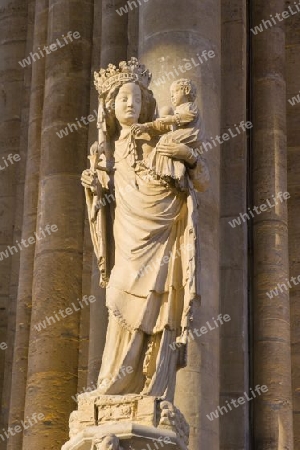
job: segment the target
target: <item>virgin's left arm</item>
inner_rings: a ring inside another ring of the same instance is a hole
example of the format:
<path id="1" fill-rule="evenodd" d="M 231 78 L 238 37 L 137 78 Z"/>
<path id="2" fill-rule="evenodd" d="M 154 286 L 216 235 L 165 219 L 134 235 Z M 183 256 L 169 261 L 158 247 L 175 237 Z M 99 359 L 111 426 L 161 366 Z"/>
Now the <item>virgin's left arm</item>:
<path id="1" fill-rule="evenodd" d="M 193 149 L 182 143 L 178 143 L 174 141 L 165 143 L 159 142 L 156 148 L 158 153 L 165 156 L 182 161 L 186 165 L 189 177 L 193 185 L 194 189 L 200 192 L 204 192 L 208 187 L 210 178 L 208 168 L 206 163 L 203 157 L 199 153 Z"/>
<path id="2" fill-rule="evenodd" d="M 206 162 L 202 156 L 197 154 L 195 163 L 191 167 L 187 166 L 188 176 L 192 183 L 195 190 L 199 192 L 203 192 L 207 190 L 208 186 L 209 186 L 210 178 L 208 167 Z"/>

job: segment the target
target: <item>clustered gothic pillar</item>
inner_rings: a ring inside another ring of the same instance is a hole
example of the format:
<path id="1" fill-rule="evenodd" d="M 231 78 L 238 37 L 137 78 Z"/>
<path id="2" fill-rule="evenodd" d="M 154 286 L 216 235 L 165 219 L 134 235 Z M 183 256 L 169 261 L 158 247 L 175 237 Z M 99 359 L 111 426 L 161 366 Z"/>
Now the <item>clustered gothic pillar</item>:
<path id="1" fill-rule="evenodd" d="M 20 97 L 21 119 L 20 140 L 19 152 L 20 156 L 20 162 L 16 167 L 16 197 L 14 227 L 14 235 L 13 240 L 14 244 L 22 241 L 23 223 L 24 199 L 25 181 L 26 165 L 28 144 L 29 106 L 30 102 L 31 78 L 32 69 L 30 65 L 21 69 L 23 73 L 23 83 L 22 94 Z M 4 396 L 7 397 L 2 399 L 2 403 L 8 405 L 7 418 L 6 424 L 9 424 L 9 416 L 11 412 L 11 401 L 17 389 L 14 378 L 15 373 L 22 373 L 21 366 L 15 367 L 13 363 L 15 354 L 16 324 L 16 317 L 18 305 L 18 295 L 20 279 L 20 263 L 22 256 L 22 250 L 12 258 L 10 299 L 10 306 L 7 335 L 7 339 L 9 358 L 6 358 L 5 376 L 6 380 L 4 388 Z M 23 7 L 28 7 L 28 11 L 24 15 L 23 21 L 28 23 L 22 28 L 23 32 L 27 29 L 26 43 L 23 56 L 27 56 L 32 49 L 35 0 L 29 0 Z M 25 386 L 23 386 L 22 395 L 23 393 L 23 405 L 24 407 Z M 26 347 L 28 343 L 28 337 L 25 342 Z M 10 445 L 9 439 L 6 446 Z"/>
<path id="2" fill-rule="evenodd" d="M 220 275 L 220 297 L 221 313 L 230 315 L 231 320 L 220 327 L 220 406 L 225 406 L 229 412 L 220 416 L 220 449 L 238 450 L 242 448 L 248 450 L 247 436 L 249 435 L 249 406 L 248 402 L 230 411 L 226 403 L 244 396 L 244 392 L 249 390 L 249 351 L 247 339 L 248 333 L 248 235 L 247 230 L 250 222 L 242 222 L 240 226 L 232 228 L 229 222 L 235 219 L 239 214 L 247 211 L 248 179 L 247 175 L 248 143 L 247 130 L 229 140 L 222 143 L 221 150 L 221 194 Z M 247 112 L 247 4 L 238 0 L 222 0 L 222 104 L 221 108 L 222 120 L 222 133 L 228 133 L 242 122 L 246 123 L 248 119 Z"/>
<path id="3" fill-rule="evenodd" d="M 267 296 L 267 292 L 273 289 L 279 283 L 285 283 L 289 275 L 288 251 L 287 204 L 278 200 L 278 204 L 253 218 L 254 269 L 253 278 L 253 319 L 254 385 L 267 385 L 268 391 L 253 401 L 254 413 L 254 448 L 259 450 L 284 448 L 293 450 L 291 382 L 290 329 L 290 316 L 289 293 L 285 288 L 278 296 L 271 299 Z M 252 159 L 253 171 L 253 204 L 258 207 L 278 194 L 287 190 L 286 108 L 285 51 L 285 22 L 279 23 L 253 37 L 253 125 L 253 155 Z M 285 10 L 285 0 L 276 0 L 269 2 L 262 0 L 254 0 L 253 5 L 253 26 L 259 25 L 263 21 Z"/>
<path id="4" fill-rule="evenodd" d="M 89 327 L 90 329 L 88 355 L 88 364 L 87 387 L 94 389 L 96 385 L 101 363 L 103 349 L 105 344 L 105 339 L 107 323 L 107 313 L 105 303 L 105 292 L 99 288 L 99 271 L 92 244 L 91 245 L 91 272 L 90 276 L 91 292 L 98 300 L 90 305 Z M 95 44 L 93 50 L 93 69 L 91 72 L 91 91 L 90 96 L 92 105 L 94 110 L 98 110 L 98 94 L 93 83 L 94 77 L 94 71 L 98 72 L 101 66 L 102 42 L 106 42 L 106 35 L 103 35 L 103 29 L 106 23 L 105 17 L 109 17 L 114 12 L 109 9 L 110 2 L 102 1 L 95 4 L 94 27 L 94 36 Z M 94 122 L 89 131 L 89 147 L 98 139 L 96 126 Z M 89 223 L 86 219 L 87 233 L 90 239 Z M 107 33 L 111 34 L 112 30 L 106 27 Z M 86 150 L 89 152 L 89 148 Z"/>
<path id="5" fill-rule="evenodd" d="M 95 317 L 98 310 L 99 303 L 106 301 L 99 296 L 99 277 L 95 293 L 92 282 L 93 274 L 93 264 L 94 252 L 90 234 L 90 229 L 86 208 L 85 213 L 84 238 L 83 273 L 83 295 L 94 295 L 97 299 L 97 303 L 91 303 L 89 307 L 84 309 L 81 314 L 81 329 L 80 334 L 81 342 L 80 346 L 79 365 L 78 393 L 84 392 L 88 388 L 94 388 L 97 376 L 94 376 L 94 361 L 97 361 L 95 365 L 100 366 L 100 363 L 99 352 L 91 346 L 91 341 L 95 339 L 98 340 L 98 330 L 104 328 L 104 334 L 107 328 L 105 322 L 103 326 L 99 327 L 99 318 Z M 90 112 L 96 116 L 95 111 L 98 112 L 98 96 L 93 81 L 94 75 L 94 71 L 99 71 L 100 64 L 102 21 L 102 0 L 94 0 L 94 9 L 93 41 L 91 71 L 90 78 Z M 88 144 L 85 150 L 88 157 L 90 147 L 97 139 L 98 130 L 97 132 L 96 122 L 92 122 L 89 127 L 88 140 Z M 101 346 L 101 339 L 98 344 Z"/>
<path id="6" fill-rule="evenodd" d="M 288 158 L 288 191 L 291 196 L 288 202 L 289 247 L 290 273 L 290 278 L 294 276 L 297 280 L 297 285 L 292 284 L 292 289 L 290 290 L 291 312 L 291 347 L 292 369 L 293 414 L 294 434 L 294 446 L 295 450 L 300 448 L 300 344 L 300 286 L 298 278 L 300 274 L 300 241 L 299 228 L 300 206 L 299 186 L 300 164 L 300 103 L 292 103 L 293 97 L 299 95 L 300 87 L 299 73 L 300 69 L 300 37 L 299 33 L 294 33 L 296 29 L 300 30 L 300 17 L 298 13 L 287 21 L 287 44 L 286 48 L 287 54 L 287 99 L 292 102 L 287 102 Z"/>
<path id="7" fill-rule="evenodd" d="M 117 0 L 113 2 L 110 0 L 102 0 L 102 37 L 101 58 L 101 67 L 107 67 L 108 63 L 117 64 L 121 61 L 127 59 L 128 31 L 127 32 L 128 17 L 128 13 L 118 14 L 117 11 L 128 3 L 124 0 Z"/>
<path id="8" fill-rule="evenodd" d="M 11 396 L 9 416 L 9 425 L 13 427 L 19 424 L 24 418 L 24 411 L 28 361 L 28 348 L 32 302 L 32 289 L 35 248 L 34 244 L 23 249 L 20 255 L 20 263 L 18 295 L 16 318 L 16 329 L 12 377 L 13 390 Z M 32 71 L 29 116 L 28 137 L 28 150 L 27 154 L 24 199 L 24 210 L 22 230 L 22 239 L 27 239 L 33 235 L 36 230 L 36 224 L 38 200 L 41 139 L 41 127 L 43 107 L 45 72 L 45 57 L 32 64 Z M 48 0 L 33 3 L 34 11 L 34 41 L 29 42 L 27 55 L 32 51 L 36 52 L 38 47 L 43 48 L 47 43 L 48 5 Z M 23 432 L 11 436 L 8 442 L 8 450 L 22 450 Z"/>
<path id="9" fill-rule="evenodd" d="M 175 78 L 190 78 L 196 83 L 198 91 L 198 102 L 209 139 L 220 134 L 220 10 L 219 3 L 211 0 L 200 1 L 190 0 L 180 3 L 175 0 L 169 0 L 165 13 L 160 0 L 153 0 L 140 6 L 139 59 L 153 72 L 153 80 L 150 86 L 156 98 L 161 99 L 159 106 L 170 105 L 170 85 Z M 189 343 L 188 367 L 177 374 L 178 385 L 175 401 L 190 425 L 190 449 L 195 450 L 201 448 L 219 448 L 219 425 L 217 420 L 210 422 L 206 415 L 219 405 L 219 334 L 217 329 Z M 206 155 L 211 177 L 209 190 L 201 195 L 200 210 L 201 236 L 201 249 L 202 269 L 201 273 L 202 287 L 202 304 L 196 304 L 193 327 L 198 329 L 218 314 L 219 308 L 219 166 L 219 148 L 213 147 Z M 213 51 L 216 56 L 206 59 L 202 56 L 202 64 L 199 58 L 204 51 Z M 179 66 L 187 67 L 186 73 L 182 72 Z M 158 83 L 160 77 L 164 82 Z"/>
<path id="10" fill-rule="evenodd" d="M 43 448 L 59 448 L 67 440 L 69 415 L 74 408 L 74 402 L 71 397 L 77 393 L 78 361 L 79 315 L 77 311 L 39 331 L 36 326 L 46 318 L 66 310 L 73 302 L 78 305 L 77 298 L 81 298 L 84 201 L 83 191 L 80 181 L 80 175 L 86 163 L 86 152 L 88 128 L 84 126 L 70 129 L 67 136 L 60 138 L 57 133 L 68 125 L 89 114 L 89 99 L 91 56 L 91 41 L 93 17 L 93 0 L 82 2 L 78 0 L 74 2 L 49 0 L 48 45 L 56 43 L 58 38 L 61 43 L 67 42 L 62 37 L 72 33 L 73 39 L 67 38 L 68 44 L 48 54 L 46 60 L 44 105 L 42 125 L 40 176 L 37 233 L 48 225 L 57 225 L 57 231 L 38 241 L 36 247 L 32 299 L 32 314 L 29 344 L 28 373 L 24 417 L 31 417 L 35 412 L 44 414 L 44 419 L 26 431 L 23 440 L 23 450 L 39 450 Z"/>
<path id="11" fill-rule="evenodd" d="M 17 165 L 24 164 L 24 160 L 21 161 L 20 148 L 22 109 L 24 70 L 18 63 L 24 56 L 26 46 L 27 26 L 27 1 L 18 0 L 10 1 L 6 0 L 1 2 L 0 15 L 1 24 L 0 29 L 1 52 L 0 61 L 0 114 L 1 118 L 0 167 L 0 252 L 8 252 L 8 256 L 1 257 L 0 266 L 0 343 L 2 347 L 0 351 L 0 383 L 1 413 L 0 420 L 1 428 L 7 426 L 9 403 L 11 388 L 11 369 L 12 361 L 16 303 L 15 286 L 18 269 L 19 252 L 12 249 L 8 251 L 8 246 L 12 246 L 17 235 L 14 226 L 21 226 L 15 214 L 17 205 L 21 208 L 22 200 L 18 175 L 21 170 Z M 19 155 L 17 160 L 12 159 L 12 164 L 8 158 L 9 154 Z M 4 445 L 1 440 L 0 449 Z"/>

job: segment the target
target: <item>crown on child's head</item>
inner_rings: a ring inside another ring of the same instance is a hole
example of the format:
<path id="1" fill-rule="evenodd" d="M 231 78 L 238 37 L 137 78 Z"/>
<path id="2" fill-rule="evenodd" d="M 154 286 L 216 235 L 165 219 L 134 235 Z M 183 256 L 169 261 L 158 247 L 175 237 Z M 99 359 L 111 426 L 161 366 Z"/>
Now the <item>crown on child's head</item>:
<path id="1" fill-rule="evenodd" d="M 119 63 L 119 68 L 112 64 L 108 65 L 107 69 L 100 69 L 99 73 L 94 71 L 94 83 L 98 92 L 100 96 L 104 94 L 110 90 L 113 86 L 118 84 L 132 81 L 133 82 L 139 82 L 143 86 L 147 88 L 151 82 L 152 74 L 146 69 L 144 65 L 140 64 L 136 57 L 132 57 L 128 62 L 124 61 Z"/>

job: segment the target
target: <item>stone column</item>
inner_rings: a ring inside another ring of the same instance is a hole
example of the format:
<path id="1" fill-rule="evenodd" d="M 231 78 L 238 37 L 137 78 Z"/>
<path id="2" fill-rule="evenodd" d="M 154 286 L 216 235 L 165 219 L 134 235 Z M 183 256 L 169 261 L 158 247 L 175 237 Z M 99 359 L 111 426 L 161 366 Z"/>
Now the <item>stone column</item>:
<path id="1" fill-rule="evenodd" d="M 92 310 L 95 303 L 92 303 L 81 311 L 81 321 L 80 340 L 79 363 L 78 394 L 91 387 L 90 380 L 90 360 L 94 358 L 91 354 L 91 347 L 90 343 L 94 333 L 100 328 L 99 323 L 93 322 L 94 316 Z M 94 78 L 94 71 L 99 71 L 100 64 L 101 44 L 102 18 L 102 0 L 94 0 L 93 44 L 92 57 L 92 63 L 90 77 L 90 112 L 94 114 L 98 111 L 98 96 L 93 82 Z M 82 295 L 96 295 L 92 287 L 93 257 L 93 247 L 91 239 L 87 212 L 85 209 L 84 242 L 83 269 L 83 291 Z M 96 121 L 89 124 L 88 143 L 86 150 L 86 166 L 88 166 L 88 161 L 87 157 L 89 153 L 89 148 L 97 139 L 97 130 Z"/>
<path id="2" fill-rule="evenodd" d="M 79 349 L 78 368 L 78 374 L 77 393 L 84 392 L 87 386 L 88 373 L 89 351 L 90 329 L 90 305 L 85 305 L 84 309 L 81 310 L 80 315 Z M 89 233 L 89 225 L 85 220 L 84 235 L 84 242 L 82 282 L 82 297 L 85 295 L 91 295 L 91 275 L 92 267 L 91 260 L 92 250 L 92 245 Z M 76 408 L 76 404 L 74 402 L 74 409 Z"/>
<path id="3" fill-rule="evenodd" d="M 247 211 L 247 190 L 248 186 L 247 169 L 248 157 L 247 140 L 247 129 L 238 134 L 235 127 L 242 122 L 247 123 L 247 4 L 238 0 L 224 0 L 222 4 L 222 133 L 230 134 L 231 129 L 235 135 L 221 145 L 221 251 L 220 266 L 221 270 L 220 287 L 221 314 L 230 315 L 231 320 L 223 324 L 220 329 L 220 406 L 226 407 L 229 413 L 224 412 L 220 419 L 220 448 L 233 450 L 238 449 L 249 449 L 249 406 L 247 402 L 236 409 L 231 406 L 232 412 L 226 404 L 235 401 L 249 389 L 248 333 L 248 241 L 247 230 L 250 225 L 249 221 L 241 222 L 240 226 L 232 227 L 229 222 Z"/>
<path id="4" fill-rule="evenodd" d="M 139 35 L 139 10 L 138 8 L 134 8 L 128 12 L 128 43 L 127 54 L 128 60 L 132 57 L 138 57 Z"/>
<path id="5" fill-rule="evenodd" d="M 16 333 L 14 347 L 14 352 L 12 378 L 13 391 L 11 396 L 9 416 L 9 425 L 13 427 L 19 424 L 24 418 L 24 413 L 28 360 L 28 349 L 32 301 L 33 270 L 35 250 L 35 243 L 21 250 L 20 259 L 20 264 L 16 319 Z M 45 58 L 40 58 L 31 64 L 32 71 L 28 131 L 28 148 L 26 164 L 23 165 L 26 169 L 24 199 L 24 209 L 22 229 L 22 240 L 33 236 L 36 229 L 39 181 L 41 139 L 41 128 L 43 108 L 45 73 Z M 48 0 L 38 2 L 32 1 L 30 6 L 33 10 L 32 15 L 34 34 L 34 41 L 29 38 L 27 46 L 27 56 L 32 52 L 37 52 L 38 48 L 43 48 L 47 43 L 48 5 Z M 22 450 L 23 432 L 11 436 L 8 442 L 8 450 Z"/>
<path id="6" fill-rule="evenodd" d="M 276 197 L 279 192 L 285 192 L 287 188 L 286 110 L 285 53 L 285 21 L 272 23 L 269 18 L 285 10 L 285 0 L 276 0 L 269 2 L 254 0 L 253 5 L 253 17 L 252 26 L 260 25 L 263 20 L 269 20 L 270 26 L 252 37 L 253 49 L 253 146 L 252 150 L 253 204 L 258 208 L 268 201 L 274 205 L 273 195 L 277 200 L 277 205 L 255 214 L 253 220 L 253 269 L 253 331 L 254 373 L 253 388 L 257 385 L 267 385 L 268 391 L 253 400 L 254 414 L 254 449 L 274 449 L 282 448 L 293 449 L 293 435 L 291 385 L 290 324 L 289 288 L 280 288 L 279 295 L 272 298 L 266 295 L 280 283 L 287 283 L 289 275 L 288 252 L 287 203 Z"/>
<path id="7" fill-rule="evenodd" d="M 39 237 L 36 247 L 32 300 L 32 312 L 29 348 L 27 385 L 24 418 L 30 417 L 34 414 L 44 413 L 44 419 L 28 429 L 23 439 L 23 450 L 39 450 L 43 448 L 59 448 L 68 439 L 68 418 L 75 405 L 72 397 L 77 393 L 79 329 L 78 299 L 82 292 L 82 253 L 83 247 L 84 199 L 80 176 L 86 164 L 86 154 L 88 130 L 86 117 L 89 113 L 89 100 L 93 11 L 93 1 L 82 2 L 78 0 L 72 2 L 49 0 L 48 42 L 51 51 L 46 57 L 44 108 L 43 112 L 37 233 Z M 41 238 L 41 233 L 47 225 L 52 225 L 52 232 Z M 46 327 L 39 330 L 38 324 L 46 319 Z M 66 132 L 66 136 L 57 136 L 63 128 Z"/>
<path id="8" fill-rule="evenodd" d="M 290 292 L 291 312 L 291 347 L 292 369 L 293 414 L 294 434 L 294 449 L 300 448 L 300 394 L 299 390 L 300 382 L 300 329 L 299 325 L 300 321 L 300 260 L 299 253 L 300 243 L 299 226 L 300 206 L 299 185 L 300 163 L 300 103 L 292 101 L 293 97 L 299 95 L 300 87 L 299 73 L 300 67 L 299 53 L 300 51 L 300 38 L 299 33 L 294 33 L 300 26 L 300 16 L 297 14 L 287 20 L 286 24 L 287 28 L 287 44 L 286 48 L 287 54 L 287 121 L 288 167 L 288 191 L 291 197 L 288 203 L 289 247 L 290 271 L 290 277 L 296 277 L 296 283 L 291 283 L 292 287 Z"/>
<path id="9" fill-rule="evenodd" d="M 11 391 L 12 359 L 14 332 L 14 318 L 16 303 L 15 288 L 11 289 L 11 283 L 15 283 L 15 276 L 18 266 L 19 248 L 14 245 L 14 239 L 17 235 L 14 231 L 15 215 L 18 193 L 17 186 L 19 164 L 25 164 L 19 160 L 10 157 L 20 154 L 21 115 L 23 103 L 22 103 L 24 88 L 24 70 L 19 63 L 25 56 L 27 29 L 28 2 L 18 0 L 10 1 L 6 0 L 1 2 L 0 15 L 1 26 L 0 31 L 1 50 L 0 59 L 0 114 L 2 121 L 0 128 L 1 139 L 0 148 L 0 226 L 1 230 L 0 237 L 0 252 L 5 252 L 1 254 L 0 269 L 0 343 L 3 347 L 0 351 L 0 381 L 1 411 L 0 423 L 2 427 L 7 428 L 9 401 Z M 6 344 L 7 350 L 3 349 Z"/>
<path id="10" fill-rule="evenodd" d="M 15 186 L 16 192 L 16 197 L 14 219 L 14 231 L 13 242 L 21 242 L 22 238 L 24 199 L 26 164 L 28 145 L 29 110 L 31 82 L 32 65 L 22 67 L 23 75 L 23 87 L 20 102 L 21 116 L 20 139 L 19 153 L 20 157 L 20 161 L 16 166 L 16 182 Z M 24 248 L 22 246 L 22 251 L 12 257 L 12 261 L 10 281 L 10 298 L 8 328 L 7 339 L 9 358 L 6 358 L 5 370 L 6 378 L 6 383 L 2 400 L 2 404 L 8 404 L 7 420 L 9 426 L 10 402 L 15 393 L 16 389 L 14 377 L 15 373 L 20 373 L 20 367 L 16 368 L 13 364 L 15 350 L 16 328 L 16 316 L 18 304 L 18 298 L 20 266 L 20 262 Z M 28 7 L 28 12 L 26 16 L 24 14 L 24 22 L 22 28 L 23 33 L 27 32 L 26 41 L 24 48 L 24 57 L 27 57 L 32 49 L 34 12 L 35 2 L 31 0 L 26 3 Z M 9 446 L 11 441 L 9 439 L 6 446 Z M 23 385 L 23 400 L 25 393 Z M 28 338 L 25 345 L 28 346 Z"/>
<path id="11" fill-rule="evenodd" d="M 91 243 L 90 262 L 91 266 L 90 279 L 90 285 L 91 289 L 90 294 L 95 296 L 97 300 L 95 303 L 91 303 L 89 314 L 89 334 L 88 357 L 88 365 L 86 387 L 93 389 L 97 384 L 97 380 L 101 363 L 102 354 L 105 342 L 105 338 L 107 323 L 105 319 L 105 293 L 99 288 L 99 272 L 96 261 L 92 244 Z M 90 98 L 93 109 L 98 110 L 98 94 L 93 83 L 94 77 L 94 71 L 99 71 L 101 64 L 101 57 L 103 49 L 101 43 L 109 39 L 105 33 L 111 33 L 111 30 L 107 28 L 103 32 L 103 25 L 105 28 L 105 23 L 104 16 L 108 17 L 113 11 L 108 7 L 112 3 L 100 1 L 95 4 L 95 21 L 94 32 L 93 65 L 91 73 L 91 87 Z M 94 123 L 90 126 L 89 133 L 89 147 L 98 139 L 96 123 Z M 87 232 L 90 240 L 89 220 L 86 221 Z M 88 160 L 86 160 L 86 168 L 88 165 Z"/>
<path id="12" fill-rule="evenodd" d="M 161 0 L 153 0 L 140 6 L 140 39 L 139 58 L 153 73 L 152 87 L 155 97 L 160 99 L 160 106 L 170 105 L 170 85 L 173 80 L 184 77 L 190 78 L 196 83 L 198 90 L 198 101 L 209 139 L 220 134 L 220 7 L 219 2 L 190 0 L 180 3 L 175 0 L 170 0 L 166 6 Z M 187 368 L 179 372 L 177 378 L 177 392 L 175 403 L 184 415 L 190 426 L 190 450 L 210 448 L 219 449 L 219 421 L 211 421 L 205 416 L 219 406 L 219 330 L 215 329 L 200 338 L 196 337 L 189 345 L 189 355 Z M 219 150 L 218 145 L 212 146 L 204 156 L 208 162 L 211 178 L 210 190 L 200 196 L 202 267 L 201 277 L 202 281 L 202 305 L 196 305 L 193 327 L 199 329 L 219 313 L 219 180 Z M 202 52 L 214 51 L 215 57 L 204 59 Z"/>
<path id="13" fill-rule="evenodd" d="M 96 302 L 91 304 L 90 309 L 90 331 L 89 350 L 88 373 L 88 378 L 87 382 L 88 386 L 96 387 L 97 381 L 101 365 L 103 351 L 105 345 L 107 324 L 108 322 L 108 314 L 105 299 L 105 291 L 99 287 L 99 270 L 95 257 L 93 258 L 91 288 L 91 293 L 97 298 Z"/>
<path id="14" fill-rule="evenodd" d="M 120 8 L 124 7 L 127 2 L 124 0 L 117 0 L 113 2 L 110 0 L 102 0 L 102 37 L 101 60 L 101 67 L 105 67 L 110 63 L 117 65 L 120 61 L 127 59 L 127 52 L 128 38 L 127 33 L 128 13 L 120 13 Z M 119 11 L 119 14 L 116 12 Z"/>

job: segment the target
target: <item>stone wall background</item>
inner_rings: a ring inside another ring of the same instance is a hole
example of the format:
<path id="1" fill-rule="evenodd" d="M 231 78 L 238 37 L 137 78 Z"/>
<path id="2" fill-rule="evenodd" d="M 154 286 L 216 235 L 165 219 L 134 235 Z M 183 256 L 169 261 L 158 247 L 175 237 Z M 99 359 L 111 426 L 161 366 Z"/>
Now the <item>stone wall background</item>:
<path id="1" fill-rule="evenodd" d="M 253 120 L 254 128 L 205 152 L 212 179 L 210 189 L 201 198 L 203 305 L 198 305 L 194 325 L 198 329 L 220 313 L 230 315 L 232 321 L 190 343 L 188 367 L 178 373 L 176 403 L 191 424 L 191 450 L 300 449 L 299 399 L 300 385 L 299 287 L 294 287 L 271 302 L 265 293 L 291 276 L 300 275 L 299 250 L 299 121 L 300 103 L 293 106 L 287 101 L 300 91 L 299 71 L 300 13 L 254 36 L 249 27 L 291 6 L 294 2 L 256 0 L 249 2 L 237 0 L 136 0 L 122 16 L 115 11 L 129 4 L 123 0 L 0 0 L 0 60 L 1 162 L 11 153 L 20 155 L 21 160 L 0 172 L 0 252 L 51 224 L 57 224 L 59 231 L 0 262 L 0 343 L 7 343 L 7 351 L 0 350 L 1 430 L 16 426 L 35 412 L 45 414 L 45 419 L 31 428 L 0 442 L 0 450 L 58 449 L 68 438 L 68 417 L 77 405 L 71 397 L 95 384 L 101 361 L 107 322 L 104 293 L 98 286 L 98 270 L 93 255 L 80 176 L 87 163 L 88 146 L 96 139 L 96 122 L 79 128 L 61 139 L 55 133 L 97 109 L 97 98 L 93 83 L 93 71 L 136 55 L 153 71 L 152 89 L 162 104 L 169 100 L 169 89 L 175 69 L 205 51 L 213 50 L 216 55 L 186 73 L 197 84 L 201 109 L 208 139 L 227 132 L 242 121 Z M 291 199 L 273 216 L 266 212 L 233 228 L 227 223 L 286 187 Z M 206 415 L 252 389 L 258 382 L 270 388 L 267 396 L 244 404 L 211 422 Z M 40 331 L 34 326 L 76 300 L 90 294 L 96 295 L 99 301 Z M 22 68 L 18 62 L 69 32 L 79 31 L 81 38 Z M 154 82 L 163 76 L 167 82 L 159 85 Z"/>

